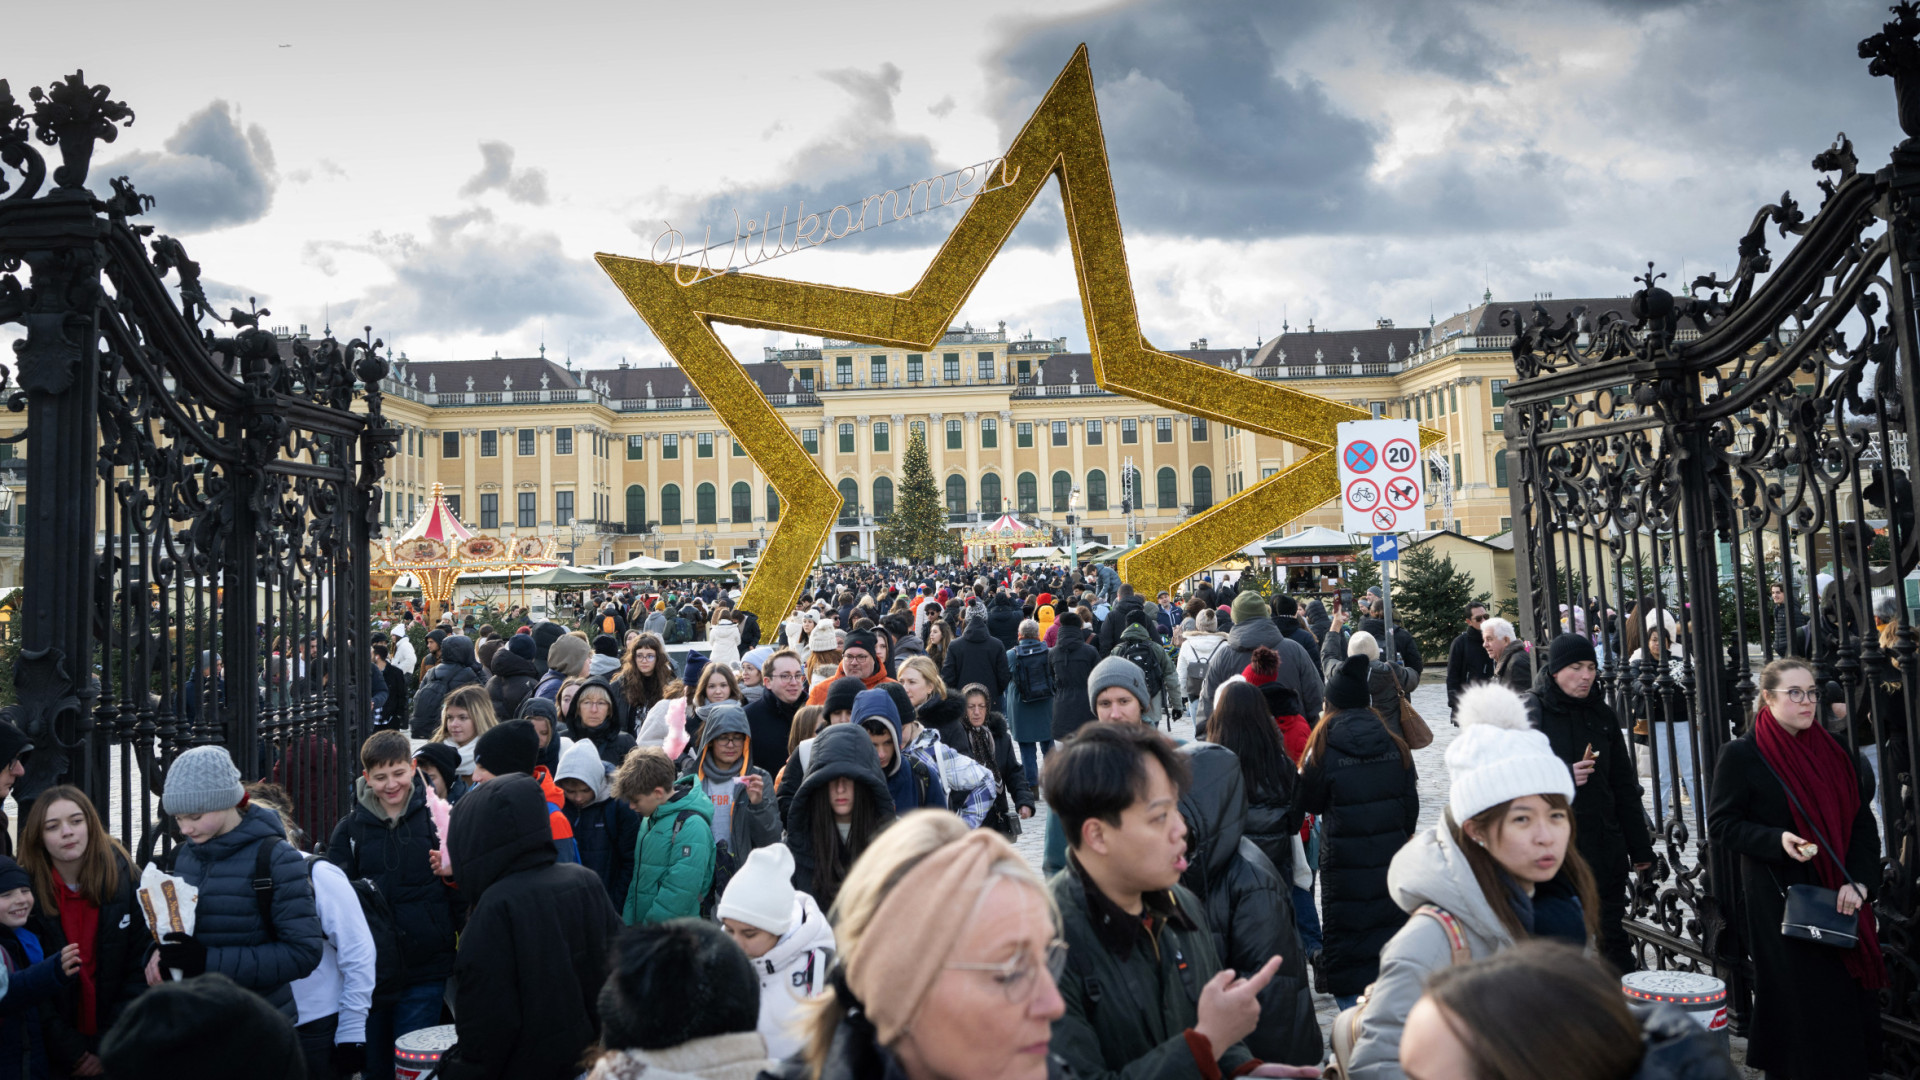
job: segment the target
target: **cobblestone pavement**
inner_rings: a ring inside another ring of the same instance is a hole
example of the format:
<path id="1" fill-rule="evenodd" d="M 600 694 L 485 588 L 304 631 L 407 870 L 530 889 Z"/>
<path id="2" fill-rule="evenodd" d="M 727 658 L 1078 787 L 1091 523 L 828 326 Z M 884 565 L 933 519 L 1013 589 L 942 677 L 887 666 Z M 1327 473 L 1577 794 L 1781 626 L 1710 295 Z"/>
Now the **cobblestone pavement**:
<path id="1" fill-rule="evenodd" d="M 1420 800 L 1419 829 L 1431 828 L 1438 820 L 1450 787 L 1450 779 L 1444 759 L 1445 750 L 1457 730 L 1450 724 L 1444 682 L 1425 682 L 1410 695 L 1413 704 L 1431 724 L 1435 738 L 1431 746 L 1414 752 Z M 1038 869 L 1043 859 L 1046 809 L 1043 801 L 1037 806 L 1034 818 L 1027 823 L 1015 846 Z M 1316 1010 L 1324 1033 L 1329 1030 L 1337 1014 L 1333 997 L 1315 994 Z M 1177 738 L 1192 739 L 1192 722 L 1183 718 L 1175 723 L 1173 733 Z M 1743 1060 L 1745 1040 L 1736 1038 L 1734 1042 L 1735 1061 Z M 1758 1078 L 1760 1074 L 1752 1070 L 1743 1070 L 1748 1077 Z"/>

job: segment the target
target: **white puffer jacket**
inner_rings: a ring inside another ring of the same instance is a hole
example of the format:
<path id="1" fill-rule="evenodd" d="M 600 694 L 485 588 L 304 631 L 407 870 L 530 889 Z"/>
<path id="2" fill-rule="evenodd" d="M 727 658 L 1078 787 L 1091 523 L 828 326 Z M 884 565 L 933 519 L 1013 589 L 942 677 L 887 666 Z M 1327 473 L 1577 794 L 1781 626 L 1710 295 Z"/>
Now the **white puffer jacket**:
<path id="1" fill-rule="evenodd" d="M 757 1029 L 765 1040 L 769 1057 L 784 1059 L 804 1045 L 803 1037 L 789 1027 L 802 1000 L 829 992 L 828 976 L 834 961 L 836 943 L 832 928 L 812 896 L 804 892 L 795 892 L 795 923 L 764 956 L 752 961 L 761 983 L 761 1007 Z"/>

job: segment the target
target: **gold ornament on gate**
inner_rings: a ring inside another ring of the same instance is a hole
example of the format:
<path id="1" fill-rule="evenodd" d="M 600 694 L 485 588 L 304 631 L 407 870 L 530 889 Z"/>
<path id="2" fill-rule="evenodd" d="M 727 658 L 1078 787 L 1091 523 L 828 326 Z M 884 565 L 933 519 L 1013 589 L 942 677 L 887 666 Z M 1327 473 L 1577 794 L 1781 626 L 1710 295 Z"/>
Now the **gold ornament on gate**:
<path id="1" fill-rule="evenodd" d="M 1121 577 L 1148 594 L 1166 588 L 1336 497 L 1336 427 L 1341 421 L 1371 419 L 1369 411 L 1152 348 L 1141 333 L 1086 46 L 1081 45 L 994 169 L 982 177 L 962 217 L 918 282 L 902 293 L 881 293 L 604 253 L 595 257 L 775 489 L 786 509 L 739 603 L 764 618 L 780 618 L 792 609 L 840 510 L 839 493 L 711 327 L 717 322 L 908 349 L 933 350 L 1046 181 L 1057 176 L 1086 320 L 1092 366 L 1100 388 L 1294 443 L 1309 455 L 1122 557 Z M 1422 428 L 1423 445 L 1440 440 L 1442 432 Z"/>

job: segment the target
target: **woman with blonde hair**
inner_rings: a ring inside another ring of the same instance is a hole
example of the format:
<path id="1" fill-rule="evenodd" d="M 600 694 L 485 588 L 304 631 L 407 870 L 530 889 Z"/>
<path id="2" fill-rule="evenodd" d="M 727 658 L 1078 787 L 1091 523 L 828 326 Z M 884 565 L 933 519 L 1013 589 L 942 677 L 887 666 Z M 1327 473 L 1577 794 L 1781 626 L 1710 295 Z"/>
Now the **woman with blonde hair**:
<path id="1" fill-rule="evenodd" d="M 461 759 L 454 791 L 450 790 L 450 799 L 456 799 L 470 786 L 474 765 L 474 754 L 478 739 L 498 723 L 489 694 L 481 684 L 468 684 L 449 693 L 442 704 L 440 724 L 430 741 L 447 743 L 460 751 Z"/>
<path id="2" fill-rule="evenodd" d="M 949 812 L 922 809 L 904 816 L 880 835 L 848 872 L 833 910 L 840 962 L 832 977 L 834 992 L 803 1004 L 801 1015 L 807 1041 L 802 1052 L 811 1077 L 898 1075 L 910 1080 L 1041 1080 L 1048 1075 L 1051 1024 L 1066 1012 L 1056 980 L 1066 961 L 1057 912 L 1042 879 L 1006 840 L 990 830 L 970 830 Z"/>

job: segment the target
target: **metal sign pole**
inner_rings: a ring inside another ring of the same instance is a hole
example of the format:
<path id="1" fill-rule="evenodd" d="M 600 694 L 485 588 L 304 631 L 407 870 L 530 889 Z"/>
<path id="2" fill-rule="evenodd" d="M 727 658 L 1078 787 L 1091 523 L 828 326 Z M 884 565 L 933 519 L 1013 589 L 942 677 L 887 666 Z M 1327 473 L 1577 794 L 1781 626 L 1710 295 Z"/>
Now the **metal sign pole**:
<path id="1" fill-rule="evenodd" d="M 1381 572 L 1382 596 L 1383 640 L 1379 643 L 1383 659 L 1389 664 L 1394 663 L 1394 638 L 1392 616 L 1391 585 L 1391 570 L 1394 561 L 1383 561 L 1378 563 Z"/>

